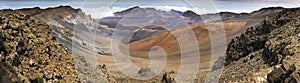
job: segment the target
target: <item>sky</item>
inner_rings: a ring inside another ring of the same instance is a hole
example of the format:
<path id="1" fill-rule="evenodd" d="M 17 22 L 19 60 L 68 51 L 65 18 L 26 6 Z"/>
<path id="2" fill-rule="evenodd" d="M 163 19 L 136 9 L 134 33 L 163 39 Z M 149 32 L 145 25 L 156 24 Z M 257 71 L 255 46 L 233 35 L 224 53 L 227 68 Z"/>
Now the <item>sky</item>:
<path id="1" fill-rule="evenodd" d="M 191 10 L 199 14 L 205 14 L 210 13 L 223 12 L 228 11 L 226 12 L 245 13 L 249 13 L 253 11 L 258 10 L 265 7 L 276 7 L 280 6 L 282 7 L 289 8 L 300 7 L 300 0 L 0 0 L 0 5 L 1 3 L 0 9 L 15 9 L 26 8 L 39 7 L 41 8 L 54 7 L 62 5 L 69 5 L 75 8 L 81 8 L 85 13 L 89 14 L 94 18 L 96 19 L 109 16 L 113 16 L 113 12 L 121 11 L 134 6 L 146 7 L 150 7 L 155 8 L 161 10 L 168 11 L 172 9 L 178 10 L 183 12 L 189 10 Z"/>

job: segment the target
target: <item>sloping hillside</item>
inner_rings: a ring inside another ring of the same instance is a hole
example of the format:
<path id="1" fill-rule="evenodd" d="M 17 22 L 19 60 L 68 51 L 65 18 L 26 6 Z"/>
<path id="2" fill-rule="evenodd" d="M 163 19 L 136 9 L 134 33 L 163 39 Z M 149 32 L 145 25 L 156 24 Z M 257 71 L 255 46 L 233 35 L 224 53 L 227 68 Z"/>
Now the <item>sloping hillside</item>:
<path id="1" fill-rule="evenodd" d="M 242 34 L 238 37 L 232 39 L 228 47 L 226 52 L 225 67 L 220 81 L 233 82 L 258 82 L 281 83 L 295 83 L 300 82 L 300 62 L 299 64 L 300 58 L 300 47 L 299 43 L 300 37 L 300 8 L 295 8 L 291 9 L 287 9 L 277 14 L 268 17 L 264 20 L 257 26 L 249 28 Z M 216 69 L 220 67 L 215 66 Z"/>
<path id="2" fill-rule="evenodd" d="M 133 42 L 129 44 L 129 48 L 131 52 L 131 55 L 138 57 L 140 57 L 147 58 L 148 54 L 148 51 L 155 46 L 159 46 L 163 48 L 167 53 L 170 56 L 174 56 L 180 54 L 180 49 L 179 45 L 178 40 L 185 40 L 184 43 L 186 47 L 195 45 L 192 43 L 190 43 L 194 41 L 189 41 L 190 38 L 193 38 L 193 36 L 190 36 L 189 29 L 190 31 L 190 28 L 185 28 L 181 29 L 178 29 L 174 31 L 165 31 L 158 34 L 156 34 L 152 36 L 139 41 Z M 228 37 L 233 36 L 231 35 L 237 32 L 235 31 L 240 31 L 238 30 L 246 24 L 243 22 L 222 22 L 224 23 L 218 22 L 214 22 L 216 23 L 211 23 L 207 25 L 201 25 L 192 27 L 191 30 L 193 31 L 197 40 L 198 44 L 200 48 L 203 52 L 207 51 L 207 49 L 210 49 L 210 38 L 209 33 L 207 28 L 215 28 L 215 30 L 210 32 L 214 33 L 218 33 L 220 31 L 222 31 L 222 28 L 218 28 L 216 27 L 220 27 L 221 24 L 223 24 L 227 35 Z M 190 51 L 194 51 L 193 47 L 192 49 L 191 47 Z M 174 36 L 178 35 L 177 36 L 177 37 Z"/>
<path id="3" fill-rule="evenodd" d="M 203 24 L 196 26 L 192 26 L 192 28 L 191 28 L 195 34 L 200 48 L 205 55 L 209 55 L 210 54 L 208 49 L 210 49 L 210 43 L 209 34 L 206 28 L 217 28 L 210 32 L 216 32 L 221 31 L 222 27 L 221 29 L 222 24 L 226 32 L 226 36 L 229 42 L 232 38 L 233 38 L 241 34 L 248 28 L 252 26 L 256 25 L 267 16 L 270 16 L 278 13 L 284 10 L 285 10 L 285 8 L 277 7 L 272 7 L 270 8 L 264 8 L 254 12 L 247 14 L 242 14 L 226 13 L 226 12 L 215 14 L 209 14 L 202 16 L 205 17 L 212 17 L 212 19 L 217 16 L 213 16 L 215 15 L 223 15 L 220 17 L 224 19 L 224 21 L 216 22 L 211 22 L 207 24 Z M 168 54 L 169 55 L 178 55 L 180 52 L 180 50 L 178 42 L 178 38 L 181 39 L 186 39 L 190 38 L 189 36 L 185 35 L 188 29 L 186 28 L 180 28 L 182 29 L 177 29 L 173 31 L 165 31 L 135 42 L 130 43 L 129 48 L 131 50 L 131 54 L 138 57 L 141 56 L 147 56 L 147 53 L 152 47 L 157 46 L 161 46 Z M 192 13 L 189 14 L 193 14 L 190 16 L 196 16 L 192 18 L 200 17 L 201 19 L 200 15 L 196 15 Z M 207 26 L 212 26 L 210 25 L 221 25 L 219 26 L 209 27 Z M 187 45 L 191 42 L 185 42 L 185 45 Z M 174 36 L 178 34 L 180 34 L 175 38 Z M 182 14 L 184 15 L 188 15 L 187 11 L 186 14 Z M 193 48 L 189 50 L 193 51 Z M 191 12 L 193 11 L 188 11 Z"/>
<path id="4" fill-rule="evenodd" d="M 79 82 L 77 72 L 74 67 L 72 55 L 67 49 L 67 47 L 57 43 L 53 33 L 50 26 L 44 22 L 36 20 L 34 20 L 31 16 L 22 14 L 22 13 L 11 10 L 1 10 L 0 13 L 0 32 L 1 30 L 0 39 L 0 82 L 7 83 L 15 83 L 13 82 L 22 83 L 20 82 L 31 83 L 56 82 L 65 82 L 70 83 Z"/>
<path id="5" fill-rule="evenodd" d="M 111 30 L 110 30 L 104 26 L 100 25 L 96 22 L 88 15 L 87 15 L 80 9 L 73 8 L 70 6 L 57 6 L 59 7 L 54 7 L 50 8 L 42 9 L 38 7 L 32 8 L 17 9 L 16 11 L 21 12 L 32 17 L 33 19 L 45 22 L 46 24 L 50 25 L 51 28 L 56 38 L 56 41 L 68 47 L 69 49 L 75 56 L 73 57 L 76 68 L 77 71 L 78 69 L 78 74 L 82 82 L 92 81 L 93 82 L 103 82 L 101 81 L 105 79 L 99 75 L 102 75 L 104 73 L 98 72 L 96 73 L 95 65 L 92 66 L 92 64 L 98 64 L 93 56 L 97 53 L 93 54 L 91 53 L 95 51 L 94 49 L 97 47 L 101 47 L 103 42 L 98 43 L 100 42 L 96 41 L 95 39 L 97 35 L 98 38 L 98 36 L 105 37 L 111 34 Z M 100 49 L 96 49 L 102 52 L 105 50 Z M 97 42 L 97 46 L 93 43 Z M 99 39 L 100 41 L 103 39 Z"/>

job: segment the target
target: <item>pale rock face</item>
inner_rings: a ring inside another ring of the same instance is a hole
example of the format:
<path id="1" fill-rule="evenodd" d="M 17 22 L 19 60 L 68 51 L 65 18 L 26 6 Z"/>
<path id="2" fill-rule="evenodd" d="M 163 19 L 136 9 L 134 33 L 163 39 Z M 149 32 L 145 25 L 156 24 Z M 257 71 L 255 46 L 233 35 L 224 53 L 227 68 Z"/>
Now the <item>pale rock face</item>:
<path id="1" fill-rule="evenodd" d="M 62 19 L 69 23 L 71 23 L 75 25 L 78 24 L 76 19 L 73 18 L 72 15 L 67 15 L 69 16 L 64 17 L 64 19 Z"/>
<path id="2" fill-rule="evenodd" d="M 35 64 L 34 63 L 33 60 L 30 60 L 29 63 L 31 65 Z"/>
<path id="3" fill-rule="evenodd" d="M 267 81 L 266 78 L 262 77 L 258 77 L 256 78 L 258 83 L 266 82 Z"/>

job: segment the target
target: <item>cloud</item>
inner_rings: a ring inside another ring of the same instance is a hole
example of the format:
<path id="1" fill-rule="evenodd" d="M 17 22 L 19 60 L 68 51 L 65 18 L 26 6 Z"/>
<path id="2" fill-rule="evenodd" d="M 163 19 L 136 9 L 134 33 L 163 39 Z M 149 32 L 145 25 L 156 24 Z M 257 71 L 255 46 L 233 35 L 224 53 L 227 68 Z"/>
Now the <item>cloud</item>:
<path id="1" fill-rule="evenodd" d="M 300 3 L 300 0 L 213 0 L 216 1 L 229 2 L 250 2 L 263 3 Z"/>
<path id="2" fill-rule="evenodd" d="M 9 7 L 4 5 L 5 6 L 1 6 L 1 8 L 6 9 L 10 8 Z"/>
<path id="3" fill-rule="evenodd" d="M 98 19 L 104 17 L 113 16 L 113 13 L 116 12 L 121 11 L 127 9 L 127 8 L 114 7 L 110 8 L 104 7 L 101 7 L 97 8 L 82 8 L 83 12 L 84 12 L 91 15 L 92 17 L 93 18 Z"/>

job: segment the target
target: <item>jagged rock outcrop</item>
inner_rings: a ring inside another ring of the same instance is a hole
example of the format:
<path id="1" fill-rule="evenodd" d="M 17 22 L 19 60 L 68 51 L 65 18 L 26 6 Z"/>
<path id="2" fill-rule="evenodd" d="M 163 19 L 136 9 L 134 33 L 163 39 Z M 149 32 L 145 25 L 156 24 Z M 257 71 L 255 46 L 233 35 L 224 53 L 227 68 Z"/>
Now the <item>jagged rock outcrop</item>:
<path id="1" fill-rule="evenodd" d="M 259 26 L 248 28 L 246 32 L 240 36 L 236 38 L 232 39 L 232 40 L 229 45 L 227 50 L 226 55 L 230 55 L 226 57 L 226 65 L 230 64 L 233 61 L 235 61 L 242 57 L 249 55 L 252 52 L 266 47 L 265 45 L 268 40 L 276 38 L 279 36 L 279 38 L 285 38 L 288 36 L 294 35 L 297 33 L 294 31 L 288 29 L 296 26 L 289 25 L 294 19 L 291 18 L 293 17 L 286 17 L 291 15 L 289 14 L 284 14 L 282 13 L 278 15 L 271 17 L 267 17 Z M 287 32 L 290 34 L 285 34 L 282 32 Z M 270 47 L 274 49 L 276 47 Z M 284 27 L 286 29 L 281 29 Z M 268 42 L 267 45 L 269 44 Z"/>
<path id="2" fill-rule="evenodd" d="M 279 83 L 277 82 L 295 83 L 300 82 L 300 76 L 299 72 L 300 68 L 299 66 L 300 56 L 300 40 L 300 8 L 294 8 L 290 9 L 287 9 L 281 12 L 276 15 L 270 16 L 268 17 L 257 26 L 246 29 L 248 30 L 242 34 L 238 37 L 233 39 L 229 44 L 226 52 L 225 67 L 222 75 L 220 80 L 228 82 L 260 82 Z M 215 69 L 221 68 L 216 66 L 215 66 Z"/>
<path id="3" fill-rule="evenodd" d="M 111 30 L 102 25 L 99 24 L 92 19 L 91 16 L 87 15 L 80 9 L 74 8 L 70 6 L 57 6 L 59 7 L 55 7 L 42 9 L 38 7 L 32 8 L 26 8 L 14 10 L 23 13 L 30 16 L 34 19 L 37 20 L 42 21 L 50 25 L 51 29 L 54 34 L 56 38 L 56 41 L 68 47 L 69 51 L 73 52 L 75 56 L 74 57 L 73 56 L 76 69 L 78 72 L 79 77 L 81 80 L 81 82 L 98 82 L 102 83 L 103 82 L 101 81 L 106 79 L 101 76 L 102 75 L 101 71 L 97 72 L 95 68 L 91 66 L 91 61 L 94 61 L 87 58 L 92 56 L 88 55 L 90 54 L 78 54 L 81 53 L 88 53 L 85 51 L 83 52 L 82 50 L 89 50 L 94 49 L 95 45 L 91 46 L 91 42 L 94 42 L 94 36 L 107 36 L 111 34 Z M 100 49 L 96 49 L 103 53 L 109 53 L 108 51 Z M 90 46 L 90 48 L 86 47 Z"/>
<path id="4" fill-rule="evenodd" d="M 66 47 L 62 45 L 57 43 L 53 33 L 50 26 L 44 22 L 33 19 L 30 15 L 25 15 L 19 12 L 11 10 L 1 10 L 0 13 L 0 49 L 0 82 L 18 82 L 22 83 L 23 82 L 27 83 L 31 82 L 35 83 L 52 82 L 63 82 L 72 83 L 79 82 L 78 76 L 74 66 L 73 61 L 72 54 L 68 51 Z"/>

